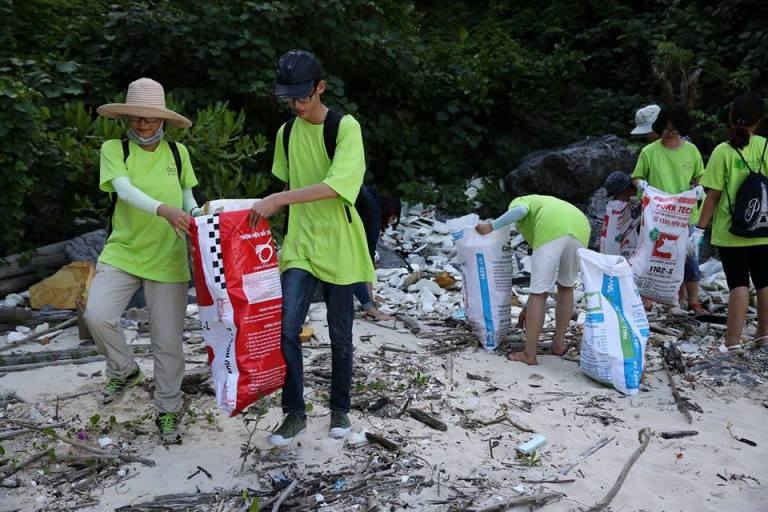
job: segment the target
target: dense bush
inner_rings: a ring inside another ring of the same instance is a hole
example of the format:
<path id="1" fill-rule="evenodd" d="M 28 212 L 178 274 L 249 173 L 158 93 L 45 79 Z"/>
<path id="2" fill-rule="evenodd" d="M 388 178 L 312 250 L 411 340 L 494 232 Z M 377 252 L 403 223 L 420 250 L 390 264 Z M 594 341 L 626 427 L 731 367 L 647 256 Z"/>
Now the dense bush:
<path id="1" fill-rule="evenodd" d="M 363 127 L 372 181 L 385 190 L 459 210 L 467 208 L 463 192 L 468 178 L 487 177 L 490 186 L 480 195 L 491 213 L 503 208 L 504 194 L 494 184 L 531 150 L 565 144 L 588 135 L 608 133 L 628 135 L 635 109 L 650 101 L 687 101 L 698 124 L 693 137 L 705 154 L 720 139 L 729 99 L 748 87 L 765 94 L 768 59 L 768 2 L 740 0 L 610 1 L 556 0 L 549 2 L 359 0 L 207 2 L 172 0 L 121 1 L 0 0 L 4 28 L 0 36 L 0 141 L 6 150 L 0 156 L 0 207 L 10 215 L 12 225 L 0 238 L 0 254 L 63 237 L 73 231 L 73 217 L 94 216 L 104 198 L 96 190 L 97 148 L 103 138 L 121 135 L 119 123 L 94 120 L 95 106 L 121 98 L 128 83 L 141 75 L 158 79 L 196 123 L 190 131 L 171 134 L 190 145 L 204 195 L 258 195 L 270 186 L 271 143 L 276 130 L 289 114 L 272 99 L 275 60 L 283 51 L 298 47 L 313 50 L 325 64 L 329 85 L 327 104 L 357 116 Z"/>

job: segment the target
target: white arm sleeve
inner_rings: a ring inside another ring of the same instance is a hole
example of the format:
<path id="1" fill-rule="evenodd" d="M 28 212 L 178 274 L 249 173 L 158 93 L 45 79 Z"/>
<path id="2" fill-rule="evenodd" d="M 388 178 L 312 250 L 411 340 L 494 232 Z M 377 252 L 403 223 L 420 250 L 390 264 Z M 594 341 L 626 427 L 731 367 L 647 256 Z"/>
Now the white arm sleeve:
<path id="1" fill-rule="evenodd" d="M 194 196 L 191 188 L 184 188 L 183 191 L 183 205 L 182 209 L 186 212 L 195 217 L 203 214 L 202 210 L 198 205 Z"/>
<path id="2" fill-rule="evenodd" d="M 493 230 L 496 230 L 507 225 L 514 223 L 524 218 L 528 212 L 528 208 L 523 205 L 519 205 L 510 209 L 500 217 L 491 222 Z"/>
<path id="3" fill-rule="evenodd" d="M 131 182 L 129 177 L 125 176 L 120 176 L 112 180 L 112 184 L 119 198 L 134 207 L 156 216 L 157 209 L 162 203 L 151 197 L 134 186 Z"/>

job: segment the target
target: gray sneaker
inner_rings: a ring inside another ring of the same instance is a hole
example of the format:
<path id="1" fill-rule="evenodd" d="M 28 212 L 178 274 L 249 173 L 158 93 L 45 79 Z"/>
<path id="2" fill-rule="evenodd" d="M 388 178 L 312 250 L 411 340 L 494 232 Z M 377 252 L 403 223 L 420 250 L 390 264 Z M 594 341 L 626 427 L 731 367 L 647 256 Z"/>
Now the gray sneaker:
<path id="1" fill-rule="evenodd" d="M 143 382 L 144 376 L 139 367 L 137 366 L 136 370 L 126 378 L 110 378 L 106 384 L 102 392 L 102 404 L 106 405 L 121 397 L 128 388 L 133 387 Z"/>
<path id="2" fill-rule="evenodd" d="M 178 427 L 179 417 L 177 413 L 169 412 L 159 413 L 156 419 L 156 424 L 159 430 L 160 438 L 163 444 L 181 444 L 181 436 Z"/>
<path id="3" fill-rule="evenodd" d="M 329 431 L 329 436 L 333 438 L 340 439 L 346 437 L 351 431 L 351 424 L 347 414 L 342 412 L 334 411 L 331 414 L 331 419 Z"/>
<path id="4" fill-rule="evenodd" d="M 274 433 L 268 437 L 268 442 L 271 446 L 282 447 L 287 445 L 302 431 L 306 428 L 306 419 L 296 414 L 287 414 L 279 428 L 273 432 Z"/>

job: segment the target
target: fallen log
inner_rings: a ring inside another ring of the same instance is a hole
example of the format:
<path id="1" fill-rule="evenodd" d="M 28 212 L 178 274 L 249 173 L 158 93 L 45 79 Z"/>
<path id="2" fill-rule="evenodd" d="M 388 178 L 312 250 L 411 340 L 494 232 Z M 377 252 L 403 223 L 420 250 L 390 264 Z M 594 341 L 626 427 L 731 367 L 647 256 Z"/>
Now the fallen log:
<path id="1" fill-rule="evenodd" d="M 33 272 L 50 270 L 54 271 L 69 262 L 69 258 L 66 252 L 66 247 L 70 240 L 60 242 L 51 244 L 29 251 L 8 256 L 0 259 L 0 279 L 16 276 Z"/>
<path id="2" fill-rule="evenodd" d="M 0 366 L 1 371 L 6 373 L 26 371 L 54 366 L 58 366 L 74 364 L 85 364 L 95 362 L 104 361 L 105 357 L 101 355 L 92 356 L 76 359 L 69 359 L 36 363 L 32 363 L 6 366 Z"/>
<path id="3" fill-rule="evenodd" d="M 4 278 L 0 280 L 0 296 L 4 296 L 13 293 L 25 290 L 31 285 L 46 277 L 49 274 L 27 273 L 25 274 Z"/>

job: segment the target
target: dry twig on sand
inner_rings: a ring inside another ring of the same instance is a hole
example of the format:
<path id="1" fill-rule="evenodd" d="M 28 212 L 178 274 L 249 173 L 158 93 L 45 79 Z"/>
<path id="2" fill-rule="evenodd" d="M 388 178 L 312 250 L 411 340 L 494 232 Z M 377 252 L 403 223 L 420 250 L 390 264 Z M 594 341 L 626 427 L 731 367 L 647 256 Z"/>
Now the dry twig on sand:
<path id="1" fill-rule="evenodd" d="M 587 510 L 587 512 L 598 512 L 607 508 L 622 486 L 630 470 L 635 463 L 646 449 L 652 436 L 652 430 L 646 427 L 640 430 L 638 436 L 641 445 L 637 448 L 623 468 L 616 481 L 604 498 L 596 504 Z"/>

